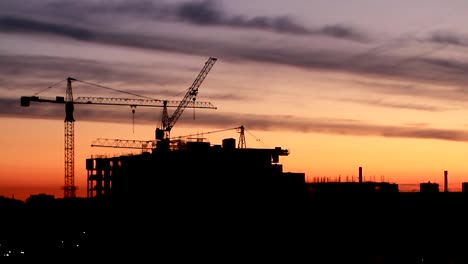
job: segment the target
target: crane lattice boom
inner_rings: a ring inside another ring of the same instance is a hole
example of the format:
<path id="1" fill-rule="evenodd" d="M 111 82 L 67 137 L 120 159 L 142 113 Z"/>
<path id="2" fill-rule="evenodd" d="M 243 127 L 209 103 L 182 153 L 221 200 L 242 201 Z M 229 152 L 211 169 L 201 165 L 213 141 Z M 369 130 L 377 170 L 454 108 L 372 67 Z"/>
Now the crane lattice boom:
<path id="1" fill-rule="evenodd" d="M 168 109 L 164 108 L 162 121 L 161 128 L 156 130 L 156 139 L 169 139 L 170 132 L 172 128 L 178 120 L 182 114 L 185 108 L 187 108 L 190 103 L 195 103 L 196 97 L 198 93 L 198 89 L 218 58 L 210 57 L 197 77 L 191 86 L 186 93 L 179 105 L 171 116 L 169 117 L 166 110 Z"/>
<path id="2" fill-rule="evenodd" d="M 135 140 L 117 139 L 97 138 L 91 145 L 91 147 L 103 147 L 124 148 L 134 149 L 149 150 L 154 149 L 156 146 L 156 141 L 154 140 Z"/>
<path id="3" fill-rule="evenodd" d="M 73 104 L 84 104 L 107 105 L 135 106 L 154 107 L 164 107 L 165 103 L 167 107 L 174 108 L 180 105 L 181 101 L 170 100 L 148 99 L 122 98 L 89 97 L 77 97 L 73 102 Z M 43 102 L 64 104 L 66 103 L 64 97 L 57 96 L 56 98 L 43 97 L 33 96 L 21 96 L 21 106 L 29 106 L 30 102 Z M 197 102 L 192 102 L 187 105 L 187 108 L 197 108 L 216 109 L 218 108 L 209 102 L 195 101 Z"/>

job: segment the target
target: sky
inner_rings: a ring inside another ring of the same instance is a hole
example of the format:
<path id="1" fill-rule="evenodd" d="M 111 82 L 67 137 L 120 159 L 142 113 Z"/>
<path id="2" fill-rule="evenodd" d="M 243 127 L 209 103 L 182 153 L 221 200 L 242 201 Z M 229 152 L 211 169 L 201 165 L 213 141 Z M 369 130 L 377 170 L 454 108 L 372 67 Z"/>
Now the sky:
<path id="1" fill-rule="evenodd" d="M 355 179 L 361 166 L 365 180 L 383 180 L 403 185 L 436 182 L 443 188 L 443 173 L 447 170 L 451 190 L 461 189 L 461 182 L 468 181 L 468 165 L 465 159 L 468 155 L 468 32 L 466 28 L 468 5 L 466 1 L 403 0 L 386 1 L 364 0 L 345 1 L 293 0 L 183 1 L 1 0 L 0 8 L 0 195 L 25 200 L 30 194 L 47 193 L 62 198 L 64 181 L 64 104 L 32 103 L 30 107 L 21 107 L 19 97 L 35 95 L 45 97 L 65 96 L 67 76 L 80 80 L 72 84 L 74 98 L 86 96 L 113 98 L 150 98 L 164 100 L 181 100 L 210 56 L 218 59 L 200 86 L 196 101 L 213 103 L 217 109 L 186 109 L 172 130 L 171 136 L 197 135 L 214 144 L 220 144 L 223 138 L 240 137 L 236 127 L 245 126 L 247 148 L 281 147 L 289 150 L 290 155 L 279 159 L 285 172 L 305 172 L 307 182 L 322 179 Z M 78 196 L 86 196 L 86 159 L 98 155 L 123 155 L 133 150 L 90 146 L 97 139 L 154 140 L 154 129 L 161 124 L 162 107 L 137 107 L 133 115 L 130 106 L 75 105 L 75 181 Z"/>

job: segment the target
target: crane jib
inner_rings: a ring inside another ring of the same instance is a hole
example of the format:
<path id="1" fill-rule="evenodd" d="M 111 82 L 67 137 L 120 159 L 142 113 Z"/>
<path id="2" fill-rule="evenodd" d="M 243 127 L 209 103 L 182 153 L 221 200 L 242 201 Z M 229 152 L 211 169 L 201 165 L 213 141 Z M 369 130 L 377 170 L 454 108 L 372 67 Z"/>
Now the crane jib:
<path id="1" fill-rule="evenodd" d="M 116 91 L 123 92 L 118 90 L 78 80 L 71 77 L 67 77 L 67 87 L 65 96 L 58 96 L 54 98 L 44 98 L 36 96 L 38 92 L 32 96 L 23 96 L 19 99 L 22 107 L 29 107 L 32 102 L 42 102 L 60 104 L 65 104 L 65 173 L 64 198 L 71 198 L 75 197 L 75 192 L 76 188 L 74 184 L 74 120 L 73 113 L 75 104 L 81 104 L 112 105 L 131 106 L 133 114 L 135 106 L 159 107 L 163 107 L 163 130 L 157 128 L 156 133 L 156 139 L 162 138 L 169 140 L 169 132 L 182 113 L 185 108 L 197 108 L 218 109 L 210 103 L 206 102 L 195 102 L 195 98 L 198 93 L 198 88 L 217 59 L 210 57 L 205 66 L 196 79 L 182 101 L 173 101 L 152 99 L 148 97 L 144 99 L 116 98 L 90 97 L 79 97 L 74 100 L 72 90 L 72 82 L 76 81 Z M 167 114 L 167 107 L 178 107 L 169 120 Z M 129 92 L 124 92 L 131 95 L 143 97 Z M 48 89 L 64 81 L 48 87 Z M 158 132 L 161 132 L 160 138 Z"/>

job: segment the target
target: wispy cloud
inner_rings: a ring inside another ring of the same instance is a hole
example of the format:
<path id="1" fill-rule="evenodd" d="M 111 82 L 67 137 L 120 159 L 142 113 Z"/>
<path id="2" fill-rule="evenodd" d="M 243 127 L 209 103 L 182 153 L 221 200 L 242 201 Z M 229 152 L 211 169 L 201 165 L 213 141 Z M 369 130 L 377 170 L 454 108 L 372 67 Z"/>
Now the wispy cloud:
<path id="1" fill-rule="evenodd" d="M 160 2 L 146 1 L 129 2 L 121 1 L 107 3 L 84 1 L 70 3 L 53 1 L 39 7 L 37 16 L 21 17 L 18 10 L 29 10 L 26 4 L 8 0 L 0 3 L 0 7 L 5 7 L 0 13 L 0 20 L 7 23 L 0 23 L 0 32 L 24 32 L 42 34 L 52 34 L 91 43 L 203 56 L 215 56 L 224 60 L 237 61 L 241 60 L 288 65 L 315 70 L 354 74 L 372 78 L 392 79 L 406 82 L 437 83 L 458 88 L 452 91 L 432 91 L 422 88 L 394 89 L 392 93 L 409 94 L 416 96 L 432 96 L 439 98 L 450 98 L 454 100 L 465 100 L 465 88 L 468 84 L 468 64 L 461 58 L 432 58 L 428 56 L 446 47 L 446 43 L 464 43 L 460 40 L 446 37 L 437 37 L 435 45 L 406 56 L 398 55 L 382 51 L 383 46 L 385 51 L 407 44 L 407 42 L 395 42 L 389 47 L 384 45 L 376 48 L 371 45 L 363 45 L 353 46 L 345 49 L 334 46 L 334 41 L 316 41 L 309 39 L 291 37 L 287 42 L 265 40 L 256 33 L 249 34 L 249 40 L 245 41 L 233 32 L 224 38 L 217 36 L 195 37 L 189 34 L 160 32 L 156 31 L 149 34 L 123 28 L 118 31 L 107 29 L 108 16 L 115 18 L 119 15 L 123 22 L 134 19 L 157 21 L 177 21 L 200 26 L 225 26 L 243 29 L 253 28 L 271 32 L 282 32 L 301 35 L 321 36 L 325 35 L 353 39 L 370 37 L 366 36 L 357 37 L 354 28 L 341 24 L 320 26 L 316 28 L 309 28 L 285 16 L 269 17 L 257 16 L 247 17 L 229 13 L 213 1 L 186 2 L 174 4 L 164 4 Z M 135 73 L 126 72 L 131 83 L 144 78 Z M 76 26 L 73 14 L 83 16 L 81 26 Z M 115 70 L 105 72 L 100 76 L 120 74 Z M 22 70 L 17 67 L 4 65 L 12 70 Z M 91 73 L 82 64 L 81 71 Z M 379 87 L 373 87 L 374 91 L 384 91 Z M 105 21 L 98 20 L 102 15 L 107 17 Z M 38 4 L 34 2 L 33 7 L 38 8 Z M 61 19 L 53 19 L 56 15 Z"/>
<path id="2" fill-rule="evenodd" d="M 201 26 L 219 26 L 244 29 L 251 29 L 262 30 L 280 33 L 298 35 L 320 35 L 335 38 L 360 42 L 366 42 L 368 38 L 363 31 L 355 28 L 350 25 L 336 24 L 325 25 L 311 28 L 301 24 L 288 16 L 247 16 L 236 14 L 230 14 L 224 9 L 220 2 L 209 0 L 204 0 L 200 1 L 188 1 L 180 3 L 167 3 L 148 1 L 91 2 L 83 1 L 73 3 L 53 2 L 48 4 L 49 12 L 59 15 L 64 13 L 72 13 L 74 18 L 78 14 L 85 16 L 112 15 L 142 17 L 156 21 L 168 21 L 179 22 Z"/>
<path id="3" fill-rule="evenodd" d="M 361 88 L 378 94 L 393 95 L 402 95 L 416 98 L 449 101 L 457 104 L 457 106 L 442 108 L 438 108 L 438 110 L 452 110 L 459 107 L 458 103 L 462 103 L 468 100 L 468 90 L 463 89 L 463 87 L 439 86 L 433 87 L 420 82 L 400 83 L 402 82 L 395 83 L 372 81 L 353 80 L 349 80 L 349 82 L 359 86 Z"/>
<path id="4" fill-rule="evenodd" d="M 207 0 L 203 1 L 182 3 L 175 7 L 175 20 L 187 21 L 195 24 L 206 25 L 218 25 L 245 28 L 260 29 L 283 33 L 305 35 L 322 35 L 331 37 L 351 40 L 356 41 L 366 41 L 367 39 L 364 33 L 348 25 L 337 24 L 331 25 L 327 25 L 317 28 L 308 28 L 294 21 L 291 17 L 285 16 L 267 17 L 269 16 L 256 16 L 249 18 L 239 15 L 230 16 L 224 13 L 220 7 L 215 1 Z"/>
<path id="5" fill-rule="evenodd" d="M 454 45 L 457 46 L 468 47 L 468 36 L 460 34 L 445 30 L 445 31 L 440 30 L 440 31 L 435 32 L 430 35 L 429 40 L 430 41 L 437 43 Z"/>
<path id="6" fill-rule="evenodd" d="M 69 76 L 79 79 L 104 85 L 159 99 L 173 97 L 180 93 L 180 89 L 175 90 L 166 88 L 166 85 L 178 86 L 182 89 L 186 83 L 181 82 L 180 78 L 155 71 L 143 65 L 132 65 L 108 63 L 102 61 L 48 56 L 4 55 L 0 54 L 0 58 L 3 62 L 0 66 L 0 80 L 7 83 L 0 90 L 12 90 L 38 91 L 52 84 Z M 395 95 L 401 95 L 440 100 L 447 100 L 455 102 L 465 102 L 468 98 L 468 92 L 463 84 L 468 84 L 468 77 L 463 73 L 468 71 L 468 64 L 452 60 L 432 59 L 420 59 L 422 65 L 426 65 L 427 69 L 434 68 L 427 72 L 426 79 L 435 78 L 433 74 L 429 74 L 437 68 L 450 69 L 451 74 L 437 77 L 439 81 L 445 78 L 446 82 L 458 86 L 452 87 L 428 87 L 415 81 L 424 77 L 424 67 L 416 68 L 403 66 L 399 69 L 390 69 L 386 72 L 387 67 L 379 64 L 378 59 L 369 65 L 356 63 L 355 67 L 347 66 L 329 59 L 338 55 L 330 53 L 316 53 L 308 58 L 297 52 L 288 57 L 275 57 L 270 54 L 287 53 L 287 51 L 269 52 L 264 51 L 254 52 L 248 52 L 249 47 L 238 47 L 237 55 L 231 55 L 246 59 L 261 60 L 322 69 L 354 72 L 359 74 L 401 78 L 405 76 L 412 83 L 351 80 L 346 80 L 373 92 Z M 428 111 L 438 111 L 443 109 L 432 106 L 410 103 L 404 104 L 386 101 L 367 100 L 359 102 L 390 107 L 403 108 Z M 221 100 L 244 100 L 248 98 L 229 91 L 222 92 L 203 92 L 203 97 Z M 76 91 L 81 91 L 88 96 L 90 90 L 85 86 Z M 458 79 L 456 81 L 452 79 L 455 75 Z"/>
<path id="7" fill-rule="evenodd" d="M 333 134 L 356 136 L 370 136 L 396 138 L 404 138 L 427 139 L 468 142 L 468 132 L 463 130 L 433 128 L 416 124 L 412 125 L 392 126 L 364 123 L 357 120 L 329 119 L 308 119 L 291 116 L 280 116 L 243 114 L 220 112 L 215 113 L 209 112 L 218 110 L 199 111 L 195 120 L 188 116 L 182 116 L 179 122 L 183 122 L 186 125 L 226 128 L 231 127 L 235 124 L 243 125 L 251 130 L 268 130 L 310 133 Z M 5 99 L 0 99 L 0 117 L 14 117 L 51 119 L 63 121 L 64 115 L 63 105 L 31 105 L 30 108 L 20 107 L 19 100 Z M 120 123 L 124 120 L 131 122 L 128 112 L 123 111 L 122 107 L 101 107 L 99 111 L 88 105 L 76 105 L 75 110 L 75 120 L 94 121 L 114 123 Z M 154 108 L 147 110 L 140 109 L 136 115 L 137 122 L 144 124 L 157 124 L 159 121 L 154 113 Z M 32 110 L 37 107 L 41 110 Z"/>
<path id="8" fill-rule="evenodd" d="M 65 78 L 72 77 L 80 81 L 73 82 L 74 96 L 100 96 L 122 98 L 135 98 L 134 94 L 155 99 L 166 100 L 181 100 L 183 94 L 190 85 L 192 80 L 184 80 L 175 76 L 161 72 L 155 72 L 153 68 L 144 66 L 109 63 L 99 61 L 75 58 L 68 58 L 48 56 L 16 55 L 0 55 L 0 77 L 0 91 L 3 99 L 11 99 L 11 97 L 30 96 L 40 92 L 39 96 L 52 97 L 65 95 L 66 85 Z M 197 96 L 199 101 L 242 101 L 249 100 L 248 97 L 228 91 L 213 91 L 205 90 Z"/>
<path id="9" fill-rule="evenodd" d="M 447 108 L 439 107 L 432 105 L 425 105 L 421 104 L 409 103 L 390 101 L 382 99 L 359 98 L 341 98 L 336 100 L 347 102 L 352 102 L 360 104 L 364 104 L 372 106 L 392 108 L 401 109 L 415 110 L 422 111 L 437 112 L 441 111 L 450 110 Z"/>
<path id="10" fill-rule="evenodd" d="M 0 17 L 0 31 L 7 32 L 37 33 L 48 33 L 63 36 L 69 37 L 80 40 L 90 40 L 95 36 L 92 32 L 86 29 L 68 25 L 62 24 L 58 24 L 20 18 L 5 16 Z"/>

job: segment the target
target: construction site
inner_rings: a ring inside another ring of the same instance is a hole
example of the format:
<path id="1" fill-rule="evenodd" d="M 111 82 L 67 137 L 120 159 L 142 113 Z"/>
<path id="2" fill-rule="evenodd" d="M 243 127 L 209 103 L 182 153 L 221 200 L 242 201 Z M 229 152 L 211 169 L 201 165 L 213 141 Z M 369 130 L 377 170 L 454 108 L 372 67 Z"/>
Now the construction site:
<path id="1" fill-rule="evenodd" d="M 168 186 L 173 186 L 172 195 L 186 195 L 194 192 L 206 194 L 216 189 L 223 188 L 222 193 L 233 186 L 256 186 L 269 183 L 305 186 L 305 173 L 284 173 L 282 166 L 279 162 L 279 156 L 288 156 L 288 150 L 277 147 L 270 149 L 257 149 L 247 148 L 245 140 L 245 126 L 235 127 L 240 136 L 236 145 L 236 138 L 227 138 L 216 144 L 207 143 L 203 138 L 185 137 L 171 138 L 171 131 L 186 108 L 196 108 L 217 109 L 209 102 L 196 101 L 200 86 L 218 59 L 210 56 L 181 101 L 153 99 L 149 97 L 137 98 L 73 97 L 72 83 L 78 82 L 113 90 L 115 89 L 83 81 L 70 77 L 66 79 L 67 85 L 65 97 L 45 98 L 35 95 L 21 97 L 21 106 L 28 107 L 33 103 L 65 104 L 64 159 L 65 163 L 64 190 L 63 198 L 76 198 L 75 167 L 74 104 L 124 106 L 131 107 L 133 114 L 136 107 L 162 107 L 161 124 L 155 129 L 154 140 L 137 140 L 98 139 L 91 145 L 98 147 L 142 149 L 143 154 L 106 158 L 91 158 L 86 160 L 87 180 L 87 198 L 108 199 L 119 199 L 140 198 L 149 194 L 153 195 L 157 189 L 168 190 Z M 120 91 L 130 95 L 139 96 L 130 92 Z M 170 113 L 169 108 L 175 109 Z"/>
<path id="2" fill-rule="evenodd" d="M 459 233 L 465 218 L 464 213 L 468 208 L 468 190 L 461 192 L 439 192 L 438 185 L 422 184 L 420 193 L 400 193 L 397 184 L 386 182 L 364 181 L 361 166 L 357 182 L 344 181 L 330 182 L 326 181 L 306 182 L 305 172 L 286 172 L 279 159 L 290 154 L 284 147 L 262 148 L 250 148 L 246 146 L 245 134 L 246 128 L 242 125 L 235 127 L 240 137 L 227 137 L 220 142 L 212 143 L 196 137 L 171 137 L 171 131 L 186 108 L 198 108 L 217 109 L 212 103 L 196 101 L 198 89 L 217 59 L 210 57 L 181 101 L 158 100 L 150 98 L 139 99 L 92 97 L 73 98 L 72 83 L 81 81 L 71 77 L 67 78 L 66 97 L 44 98 L 35 96 L 21 96 L 21 106 L 26 107 L 41 102 L 65 105 L 64 194 L 60 202 L 45 196 L 31 199 L 39 210 L 25 213 L 29 218 L 40 216 L 43 208 L 49 208 L 50 217 L 45 217 L 41 223 L 53 229 L 64 230 L 84 230 L 94 237 L 88 241 L 86 254 L 121 252 L 156 252 L 163 253 L 167 250 L 194 250 L 205 256 L 211 256 L 213 250 L 228 254 L 257 251 L 260 244 L 275 249 L 293 246 L 298 250 L 304 247 L 314 248 L 320 251 L 332 247 L 342 250 L 361 250 L 359 255 L 361 263 L 388 263 L 378 256 L 400 253 L 411 246 L 418 256 L 442 247 L 460 248 L 455 242 L 453 234 Z M 142 149 L 142 153 L 109 157 L 92 157 L 80 162 L 86 162 L 86 198 L 82 200 L 76 198 L 74 147 L 74 104 L 120 105 L 130 107 L 162 107 L 161 125 L 155 129 L 154 139 L 145 141 L 131 140 L 99 139 L 91 144 L 97 147 Z M 435 238 L 433 227 L 437 225 L 443 230 L 444 242 Z M 81 235 L 70 235 L 70 240 L 84 242 Z M 350 259 L 350 255 L 341 255 L 340 260 Z M 50 210 L 50 203 L 61 210 Z M 66 219 L 54 226 L 56 219 Z M 56 241 L 52 239 L 49 244 L 54 248 Z M 441 211 L 444 218 L 438 221 Z M 72 252 L 68 249 L 60 254 Z M 417 259 L 411 263 L 420 263 Z M 171 114 L 169 108 L 175 109 Z"/>

